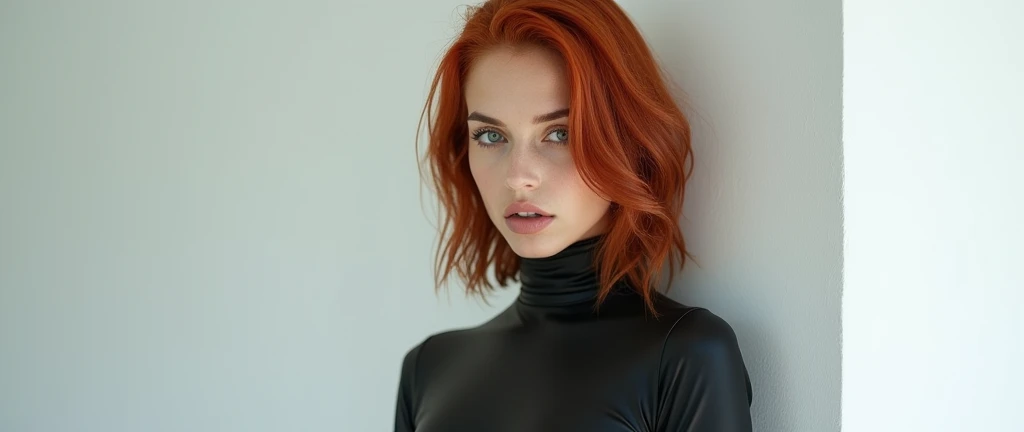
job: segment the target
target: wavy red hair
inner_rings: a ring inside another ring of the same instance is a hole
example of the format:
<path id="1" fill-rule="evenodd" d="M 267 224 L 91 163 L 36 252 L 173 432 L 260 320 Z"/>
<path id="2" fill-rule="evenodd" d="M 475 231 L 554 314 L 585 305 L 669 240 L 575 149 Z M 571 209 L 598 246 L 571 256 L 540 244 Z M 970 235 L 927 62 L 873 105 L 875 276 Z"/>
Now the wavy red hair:
<path id="1" fill-rule="evenodd" d="M 494 47 L 536 45 L 553 49 L 566 63 L 570 96 L 568 125 L 571 155 L 582 180 L 597 193 L 611 201 L 611 224 L 595 255 L 601 286 L 596 307 L 602 303 L 615 283 L 624 280 L 641 294 L 649 311 L 658 316 L 653 300 L 660 274 L 667 263 L 671 282 L 678 258 L 680 270 L 689 256 L 678 222 L 682 212 L 685 187 L 693 168 L 690 124 L 667 88 L 671 81 L 659 67 L 642 36 L 626 14 L 613 0 L 492 0 L 468 9 L 462 33 L 451 43 L 439 64 L 420 117 L 416 138 L 417 155 L 424 115 L 430 142 L 421 162 L 430 168 L 433 186 L 439 200 L 440 239 L 437 245 L 435 265 L 435 292 L 455 272 L 465 283 L 467 294 L 476 293 L 484 299 L 495 288 L 487 279 L 487 270 L 493 265 L 495 281 L 502 286 L 518 281 L 519 259 L 488 217 L 471 174 L 467 157 L 469 135 L 463 83 L 473 60 Z"/>

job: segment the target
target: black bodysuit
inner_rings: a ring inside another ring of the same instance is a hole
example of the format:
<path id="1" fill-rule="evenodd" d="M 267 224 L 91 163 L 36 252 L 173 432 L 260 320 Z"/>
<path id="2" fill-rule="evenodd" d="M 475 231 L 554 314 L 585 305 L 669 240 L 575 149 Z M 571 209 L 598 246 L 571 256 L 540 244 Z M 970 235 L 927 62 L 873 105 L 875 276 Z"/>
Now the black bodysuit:
<path id="1" fill-rule="evenodd" d="M 397 397 L 395 432 L 728 432 L 751 431 L 752 387 L 733 331 L 726 322 L 706 309 L 686 306 L 658 293 L 655 306 L 662 315 L 658 320 L 645 313 L 643 299 L 625 285 L 618 286 L 595 314 L 593 308 L 598 288 L 592 264 L 594 248 L 602 236 L 577 241 L 554 256 L 538 259 L 522 258 L 520 276 L 522 284 L 519 296 L 508 308 L 480 326 L 436 333 L 410 349 L 404 357 Z"/>

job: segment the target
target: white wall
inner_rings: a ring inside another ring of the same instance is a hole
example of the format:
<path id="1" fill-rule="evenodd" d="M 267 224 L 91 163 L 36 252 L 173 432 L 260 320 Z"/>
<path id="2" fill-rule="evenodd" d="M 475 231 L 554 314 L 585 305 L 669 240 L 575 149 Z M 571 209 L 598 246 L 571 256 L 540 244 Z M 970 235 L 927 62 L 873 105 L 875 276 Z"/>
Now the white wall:
<path id="1" fill-rule="evenodd" d="M 693 116 L 697 167 L 688 194 L 682 227 L 701 267 L 690 264 L 672 290 L 673 298 L 708 307 L 726 318 L 736 330 L 754 386 L 753 415 L 757 431 L 815 432 L 840 430 L 840 308 L 842 273 L 841 141 L 841 9 L 838 1 L 796 0 L 715 2 L 709 1 L 650 2 L 635 0 L 620 2 L 640 25 L 664 65 L 675 77 L 699 114 Z"/>
<path id="2" fill-rule="evenodd" d="M 491 308 L 463 299 L 456 284 L 449 296 L 432 294 L 432 202 L 426 193 L 422 205 L 411 141 L 432 65 L 457 26 L 456 1 L 408 2 L 165 2 L 161 5 L 109 0 L 90 2 L 8 2 L 0 17 L 0 331 L 0 431 L 153 431 L 390 430 L 401 354 L 429 333 L 484 321 L 513 299 L 514 289 L 495 299 Z M 702 267 L 691 266 L 673 288 L 673 297 L 712 308 L 732 322 L 739 335 L 755 384 L 755 418 L 760 431 L 836 431 L 839 407 L 840 178 L 839 115 L 840 16 L 838 3 L 792 0 L 773 2 L 623 2 L 700 113 L 694 120 L 698 165 L 683 224 Z"/>
<path id="3" fill-rule="evenodd" d="M 484 316 L 467 308 L 446 309 L 432 294 L 429 252 L 434 230 L 422 214 L 412 141 L 428 70 L 443 45 L 454 2 L 409 2 L 401 8 L 385 2 L 244 2 L 22 1 L 0 5 L 0 341 L 0 431 L 381 431 L 390 429 L 400 356 L 424 332 Z"/>
<path id="4" fill-rule="evenodd" d="M 845 276 L 843 306 L 843 431 L 1023 431 L 1024 419 L 1020 414 L 1024 381 L 1024 321 L 1021 317 L 1024 282 L 1021 247 L 1024 242 L 1022 194 L 1024 157 L 1021 102 L 1024 98 L 1021 18 L 1024 14 L 1022 3 L 1012 0 L 904 2 L 862 0 L 844 2 Z"/>

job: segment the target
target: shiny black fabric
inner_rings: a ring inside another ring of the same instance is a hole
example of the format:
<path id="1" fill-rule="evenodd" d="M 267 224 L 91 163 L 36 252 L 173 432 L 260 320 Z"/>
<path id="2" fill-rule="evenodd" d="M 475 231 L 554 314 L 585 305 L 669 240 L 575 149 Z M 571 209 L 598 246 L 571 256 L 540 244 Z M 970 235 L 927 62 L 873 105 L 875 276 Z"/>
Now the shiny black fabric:
<path id="1" fill-rule="evenodd" d="M 521 293 L 511 305 L 489 321 L 475 327 L 435 333 L 410 349 L 402 362 L 395 417 L 395 432 L 612 432 L 641 431 L 732 432 L 751 431 L 752 387 L 732 327 L 707 309 L 683 305 L 658 293 L 655 305 L 662 316 L 656 320 L 644 310 L 643 299 L 623 284 L 594 312 L 598 278 L 591 262 L 600 236 L 578 241 L 552 257 L 521 260 Z"/>

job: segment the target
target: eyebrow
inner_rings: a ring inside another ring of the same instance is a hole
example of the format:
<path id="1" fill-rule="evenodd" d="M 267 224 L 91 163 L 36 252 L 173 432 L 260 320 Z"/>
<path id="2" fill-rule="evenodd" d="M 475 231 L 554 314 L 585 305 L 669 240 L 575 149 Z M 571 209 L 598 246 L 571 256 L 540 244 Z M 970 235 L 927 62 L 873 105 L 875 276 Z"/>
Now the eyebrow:
<path id="1" fill-rule="evenodd" d="M 550 121 L 565 117 L 567 117 L 570 109 L 566 108 L 549 113 L 535 116 L 532 123 L 536 124 Z M 495 125 L 501 127 L 507 127 L 504 123 L 496 119 L 474 111 L 468 117 L 468 121 L 474 120 Z"/>

